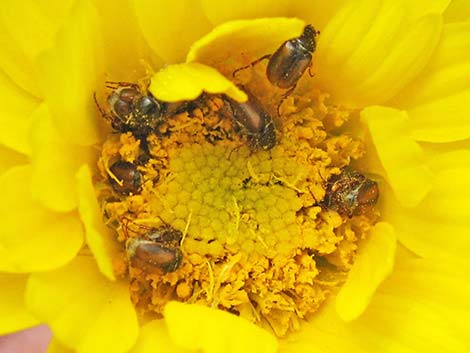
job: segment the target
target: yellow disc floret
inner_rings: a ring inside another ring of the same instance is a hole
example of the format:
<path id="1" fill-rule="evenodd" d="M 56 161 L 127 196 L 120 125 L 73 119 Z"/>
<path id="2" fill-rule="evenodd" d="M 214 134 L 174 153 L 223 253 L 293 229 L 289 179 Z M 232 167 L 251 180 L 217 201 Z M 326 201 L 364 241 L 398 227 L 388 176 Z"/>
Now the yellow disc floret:
<path id="1" fill-rule="evenodd" d="M 99 188 L 105 216 L 109 225 L 116 229 L 119 241 L 123 243 L 122 262 L 115 268 L 119 275 L 129 277 L 132 300 L 144 313 L 160 315 L 169 300 L 199 303 L 227 310 L 271 328 L 279 337 L 298 327 L 299 320 L 316 311 L 329 294 L 340 286 L 353 262 L 358 242 L 376 220 L 375 211 L 349 218 L 322 206 L 327 180 L 364 154 L 361 142 L 349 136 L 333 132 L 354 116 L 338 107 L 329 108 L 327 95 L 315 90 L 310 96 L 289 97 L 284 104 L 282 120 L 275 121 L 278 143 L 271 150 L 255 150 L 249 144 L 246 136 L 226 112 L 223 99 L 219 96 L 202 96 L 194 107 L 167 119 L 154 134 L 139 140 L 129 133 L 110 137 L 104 145 L 100 165 L 103 178 Z M 181 263 L 174 264 L 177 271 L 160 271 L 138 266 L 129 258 L 136 253 L 136 239 L 154 239 L 162 227 L 170 227 L 180 234 L 177 246 L 182 255 Z M 142 184 L 140 193 L 118 197 L 109 184 L 108 163 L 120 159 L 133 163 L 142 175 Z M 125 249 L 129 238 L 134 238 L 132 255 Z"/>

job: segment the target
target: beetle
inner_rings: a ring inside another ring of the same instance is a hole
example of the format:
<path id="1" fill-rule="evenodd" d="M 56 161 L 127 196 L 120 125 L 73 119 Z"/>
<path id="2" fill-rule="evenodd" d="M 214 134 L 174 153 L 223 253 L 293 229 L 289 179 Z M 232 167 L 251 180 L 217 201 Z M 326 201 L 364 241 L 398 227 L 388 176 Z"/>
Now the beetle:
<path id="1" fill-rule="evenodd" d="M 327 183 L 325 197 L 322 203 L 324 207 L 335 210 L 342 215 L 348 216 L 350 218 L 355 215 L 363 214 L 369 207 L 377 203 L 379 196 L 379 190 L 377 182 L 370 179 L 350 168 L 344 168 L 341 173 L 330 178 Z"/>
<path id="2" fill-rule="evenodd" d="M 247 65 L 238 69 L 233 72 L 233 78 L 240 71 L 253 66 L 262 61 L 268 59 L 268 64 L 266 70 L 268 80 L 274 85 L 282 89 L 289 89 L 284 94 L 280 103 L 278 109 L 282 103 L 295 89 L 299 80 L 307 69 L 309 69 L 310 76 L 314 76 L 310 71 L 312 64 L 313 54 L 316 49 L 316 37 L 320 32 L 316 30 L 311 24 L 305 26 L 301 35 L 290 39 L 286 41 L 272 54 L 267 54 Z"/>
<path id="3" fill-rule="evenodd" d="M 127 82 L 114 82 L 108 81 L 106 87 L 111 90 L 107 98 L 107 102 L 109 107 L 108 112 L 99 105 L 95 92 L 94 97 L 95 103 L 102 116 L 111 122 L 111 126 L 114 130 L 122 133 L 131 132 L 138 138 L 142 138 L 147 136 L 153 132 L 157 132 L 159 126 L 166 121 L 168 117 L 181 113 L 187 110 L 194 109 L 192 102 L 184 101 L 171 103 L 158 100 L 148 92 L 144 92 L 138 84 Z"/>
<path id="4" fill-rule="evenodd" d="M 129 236 L 129 225 L 132 221 L 126 217 L 122 217 L 121 221 L 123 225 L 123 231 L 127 239 L 126 244 L 126 252 L 130 262 L 133 267 L 141 268 L 150 271 L 161 270 L 166 273 L 176 271 L 179 267 L 183 259 L 183 254 L 180 248 L 181 241 L 183 237 L 182 232 L 161 221 L 165 224 L 157 228 L 139 224 L 135 225 L 145 230 L 145 233 L 136 237 Z"/>
<path id="5" fill-rule="evenodd" d="M 133 194 L 137 194 L 141 191 L 142 181 L 142 174 L 138 170 L 136 165 L 126 161 L 120 160 L 111 165 L 110 170 L 111 174 L 108 178 L 110 184 L 115 191 L 120 194 L 126 195 Z"/>
<path id="6" fill-rule="evenodd" d="M 252 149 L 259 149 L 268 150 L 274 147 L 276 143 L 276 134 L 273 119 L 266 111 L 257 98 L 243 87 L 242 88 L 248 96 L 247 102 L 241 103 L 235 101 L 227 96 L 223 96 L 223 100 L 227 103 L 230 108 L 232 118 L 247 134 L 250 141 L 250 145 Z"/>
<path id="7" fill-rule="evenodd" d="M 147 270 L 162 270 L 167 273 L 176 271 L 180 265 L 183 257 L 181 250 L 178 248 L 172 248 L 151 240 L 140 239 L 136 238 L 129 238 L 126 243 L 126 251 L 129 258 L 130 262 L 133 267 L 141 268 Z"/>
<path id="8" fill-rule="evenodd" d="M 109 106 L 108 112 L 102 109 L 97 100 L 95 92 L 94 96 L 95 102 L 102 116 L 109 120 L 113 129 L 119 132 L 131 132 L 138 137 L 144 137 L 157 129 L 160 124 L 164 122 L 164 103 L 156 99 L 150 94 L 146 94 L 137 84 L 125 82 L 108 82 L 106 87 L 112 90 L 106 99 Z"/>

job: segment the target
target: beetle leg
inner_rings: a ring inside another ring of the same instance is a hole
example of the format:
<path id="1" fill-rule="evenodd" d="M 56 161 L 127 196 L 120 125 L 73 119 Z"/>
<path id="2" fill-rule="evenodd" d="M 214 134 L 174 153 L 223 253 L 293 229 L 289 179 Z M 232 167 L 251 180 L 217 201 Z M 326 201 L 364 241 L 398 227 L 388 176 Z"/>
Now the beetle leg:
<path id="1" fill-rule="evenodd" d="M 99 111 L 102 116 L 109 121 L 111 121 L 112 123 L 113 117 L 105 111 L 104 110 L 101 106 L 98 101 L 96 92 L 95 91 L 93 95 L 95 104 Z"/>
<path id="2" fill-rule="evenodd" d="M 315 75 L 316 74 L 312 72 L 312 62 L 311 62 L 308 68 L 308 70 L 309 76 L 313 78 Z"/>
<path id="3" fill-rule="evenodd" d="M 286 92 L 281 96 L 281 99 L 277 107 L 277 111 L 279 117 L 280 115 L 280 108 L 283 103 L 288 96 L 290 96 L 295 89 L 297 85 L 297 83 L 293 86 Z"/>
<path id="4" fill-rule="evenodd" d="M 120 87 L 131 87 L 139 91 L 140 89 L 139 85 L 135 83 L 120 81 L 106 81 L 105 84 L 107 88 L 112 89 L 116 89 Z"/>
<path id="5" fill-rule="evenodd" d="M 263 56 L 247 65 L 237 69 L 232 73 L 232 77 L 235 78 L 236 74 L 240 71 L 244 70 L 248 68 L 253 67 L 263 60 L 270 59 L 272 55 L 273 54 L 267 54 Z"/>

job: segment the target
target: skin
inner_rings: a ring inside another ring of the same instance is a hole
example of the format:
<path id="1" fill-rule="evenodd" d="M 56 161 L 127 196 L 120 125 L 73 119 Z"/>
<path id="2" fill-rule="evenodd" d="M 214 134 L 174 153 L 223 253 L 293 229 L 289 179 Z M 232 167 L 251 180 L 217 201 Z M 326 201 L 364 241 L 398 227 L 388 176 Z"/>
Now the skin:
<path id="1" fill-rule="evenodd" d="M 49 344 L 52 338 L 52 334 L 47 325 L 40 325 L 36 327 L 0 337 L 0 353 L 46 353 Z"/>

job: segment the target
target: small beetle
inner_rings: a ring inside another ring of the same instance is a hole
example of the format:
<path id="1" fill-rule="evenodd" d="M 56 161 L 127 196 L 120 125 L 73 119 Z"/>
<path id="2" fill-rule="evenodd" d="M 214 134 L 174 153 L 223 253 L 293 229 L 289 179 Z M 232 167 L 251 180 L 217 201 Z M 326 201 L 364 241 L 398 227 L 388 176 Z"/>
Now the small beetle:
<path id="1" fill-rule="evenodd" d="M 106 86 L 112 90 L 107 99 L 110 108 L 108 113 L 99 106 L 95 93 L 95 102 L 101 114 L 110 121 L 113 129 L 120 132 L 131 132 L 137 137 L 144 137 L 155 131 L 164 120 L 164 103 L 159 101 L 149 94 L 144 94 L 141 89 L 137 84 L 124 82 L 108 82 Z"/>
<path id="2" fill-rule="evenodd" d="M 166 224 L 158 228 L 150 227 L 139 224 L 135 226 L 147 230 L 144 234 L 138 237 L 130 237 L 128 233 L 129 227 L 130 220 L 124 217 L 121 220 L 123 226 L 123 230 L 127 239 L 126 244 L 126 251 L 130 262 L 133 267 L 140 268 L 151 271 L 162 270 L 166 273 L 176 271 L 179 267 L 183 258 L 183 254 L 180 249 L 180 245 L 183 235 L 181 232 Z"/>
<path id="3" fill-rule="evenodd" d="M 142 175 L 137 169 L 136 165 L 127 161 L 119 160 L 113 164 L 110 168 L 111 173 L 119 180 L 119 182 L 109 175 L 108 179 L 112 187 L 117 193 L 125 195 L 133 194 L 137 194 L 141 191 L 142 179 Z"/>
<path id="4" fill-rule="evenodd" d="M 160 243 L 154 241 L 134 238 L 129 238 L 126 244 L 126 250 L 132 266 L 137 268 L 141 268 L 147 270 L 162 270 L 166 273 L 176 271 L 180 265 L 183 257 L 181 250 L 178 248 L 173 248 L 167 247 Z"/>
<path id="5" fill-rule="evenodd" d="M 228 97 L 223 97 L 224 101 L 228 103 L 232 114 L 232 118 L 243 130 L 247 131 L 247 135 L 249 136 L 250 144 L 253 149 L 260 149 L 268 150 L 274 147 L 276 143 L 276 134 L 272 117 L 266 112 L 261 104 L 255 96 L 243 88 L 248 96 L 248 101 L 244 103 L 237 102 Z"/>
<path id="6" fill-rule="evenodd" d="M 272 54 L 265 55 L 249 64 L 234 71 L 232 75 L 235 76 L 237 72 L 253 66 L 266 59 L 269 59 L 266 71 L 267 77 L 272 84 L 282 89 L 289 89 L 283 96 L 278 108 L 278 110 L 283 101 L 293 92 L 299 80 L 307 69 L 310 70 L 312 63 L 312 55 L 316 48 L 316 36 L 320 33 L 311 25 L 306 25 L 301 36 L 287 40 Z"/>
<path id="7" fill-rule="evenodd" d="M 356 171 L 349 168 L 344 168 L 341 174 L 333 176 L 327 184 L 326 196 L 322 203 L 325 207 L 335 210 L 342 215 L 346 215 L 350 218 L 354 215 L 359 215 L 364 213 L 368 207 L 375 205 L 378 201 L 379 193 L 378 184 Z"/>

